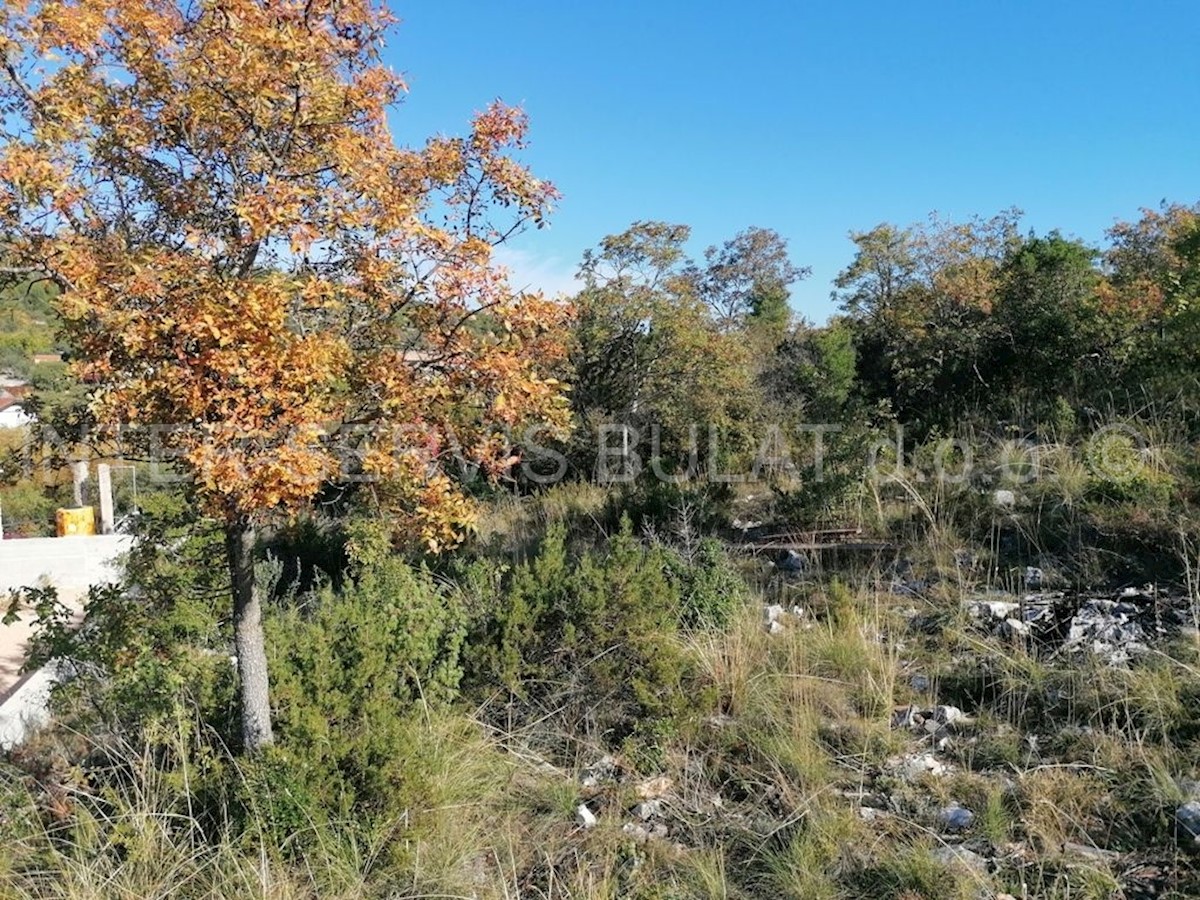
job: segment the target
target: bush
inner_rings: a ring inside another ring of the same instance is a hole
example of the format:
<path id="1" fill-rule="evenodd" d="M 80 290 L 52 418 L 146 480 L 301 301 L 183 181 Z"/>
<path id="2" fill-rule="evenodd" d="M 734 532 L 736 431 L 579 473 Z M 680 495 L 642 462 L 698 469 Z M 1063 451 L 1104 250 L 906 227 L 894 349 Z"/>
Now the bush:
<path id="1" fill-rule="evenodd" d="M 685 713 L 700 699 L 689 688 L 695 676 L 695 661 L 682 647 L 682 627 L 721 622 L 745 591 L 715 543 L 703 542 L 691 563 L 663 545 L 646 546 L 634 538 L 628 517 L 603 551 L 587 551 L 573 561 L 568 552 L 565 527 L 552 524 L 535 558 L 506 574 L 479 562 L 459 582 L 470 606 L 477 611 L 466 653 L 467 685 L 482 700 L 502 684 L 513 694 L 518 717 L 524 712 L 533 718 L 551 709 L 565 732 L 651 760 Z"/>
<path id="2" fill-rule="evenodd" d="M 680 621 L 686 627 L 715 628 L 725 627 L 737 609 L 748 601 L 749 593 L 745 580 L 733 567 L 721 544 L 715 539 L 707 538 L 701 541 L 689 558 L 678 556 L 671 560 L 669 570 L 680 589 L 681 596 Z"/>
<path id="3" fill-rule="evenodd" d="M 419 776 L 422 739 L 418 722 L 430 712 L 445 708 L 456 696 L 461 673 L 459 658 L 463 635 L 462 617 L 452 598 L 438 589 L 429 575 L 393 557 L 359 571 L 357 579 L 338 592 L 326 586 L 306 608 L 281 608 L 266 619 L 275 725 L 279 748 L 263 765 L 286 772 L 300 809 L 368 823 L 398 818 L 414 801 L 408 786 Z M 283 831 L 296 830 L 291 814 L 282 814 Z"/>
<path id="4" fill-rule="evenodd" d="M 53 534 L 55 510 L 58 505 L 52 491 L 27 480 L 10 486 L 0 487 L 0 509 L 3 515 L 4 534 L 8 536 L 40 536 Z"/>
<path id="5" fill-rule="evenodd" d="M 1139 448 L 1134 440 L 1132 431 L 1111 430 L 1100 432 L 1092 438 L 1084 449 L 1084 460 L 1089 476 L 1087 491 L 1088 498 L 1101 502 L 1142 504 L 1154 508 L 1167 506 L 1175 490 L 1175 481 L 1169 473 L 1153 464 L 1148 452 Z"/>
<path id="6" fill-rule="evenodd" d="M 229 660 L 230 633 L 212 600 L 229 592 L 220 532 L 199 520 L 182 496 L 145 493 L 137 523 L 139 539 L 126 557 L 124 576 L 119 584 L 94 586 L 86 598 L 82 622 L 77 622 L 74 610 L 62 603 L 53 588 L 28 589 L 14 600 L 9 613 L 20 618 L 34 611 L 35 631 L 26 668 L 37 668 L 53 658 L 72 661 L 77 675 L 55 689 L 55 706 L 71 728 L 116 742 L 139 741 L 144 733 L 183 722 L 201 722 L 221 740 L 231 742 L 236 731 L 236 673 Z"/>

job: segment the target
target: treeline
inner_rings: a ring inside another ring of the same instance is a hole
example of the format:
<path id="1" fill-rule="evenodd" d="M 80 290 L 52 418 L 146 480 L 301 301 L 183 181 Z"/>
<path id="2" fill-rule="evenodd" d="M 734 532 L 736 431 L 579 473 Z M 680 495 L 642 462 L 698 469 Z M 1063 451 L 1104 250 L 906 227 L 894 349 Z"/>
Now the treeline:
<path id="1" fill-rule="evenodd" d="M 794 440 L 792 462 L 806 452 L 796 438 L 822 423 L 836 427 L 831 453 L 861 445 L 865 432 L 899 424 L 917 438 L 982 431 L 1069 441 L 1083 430 L 1130 415 L 1172 420 L 1191 436 L 1198 422 L 1190 398 L 1198 376 L 1196 299 L 1200 291 L 1200 206 L 1168 204 L 1112 228 L 1103 249 L 1060 233 L 1023 233 L 1016 211 L 954 223 L 937 218 L 904 228 L 886 223 L 852 235 L 856 255 L 835 281 L 839 314 L 822 326 L 797 318 L 788 306 L 789 288 L 809 273 L 794 263 L 784 238 L 771 230 L 752 227 L 693 261 L 685 254 L 688 227 L 641 221 L 585 254 L 580 274 L 585 286 L 576 297 L 569 382 L 577 429 L 568 453 L 577 473 L 592 473 L 618 450 L 636 452 L 642 471 L 657 458 L 656 472 L 692 470 L 749 471 L 764 455 L 765 442 L 782 434 Z M 836 493 L 835 484 L 809 484 L 801 505 L 809 513 Z M 619 472 L 633 479 L 635 466 Z"/>

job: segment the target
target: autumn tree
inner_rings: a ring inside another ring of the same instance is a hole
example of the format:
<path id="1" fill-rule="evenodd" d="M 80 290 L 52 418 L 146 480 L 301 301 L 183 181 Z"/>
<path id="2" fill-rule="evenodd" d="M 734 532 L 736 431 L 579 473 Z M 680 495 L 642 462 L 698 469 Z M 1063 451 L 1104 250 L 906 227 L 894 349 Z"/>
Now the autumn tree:
<path id="1" fill-rule="evenodd" d="M 1109 350 L 1144 380 L 1153 380 L 1160 391 L 1192 393 L 1198 372 L 1195 349 L 1200 337 L 1200 204 L 1165 203 L 1158 209 L 1144 209 L 1138 221 L 1117 223 L 1108 233 L 1111 244 L 1103 259 L 1107 277 L 1101 287 L 1100 307 L 1109 336 Z"/>
<path id="2" fill-rule="evenodd" d="M 49 278 L 62 289 L 58 308 L 99 422 L 165 427 L 160 440 L 192 478 L 206 509 L 225 529 L 245 747 L 251 752 L 272 741 L 266 656 L 251 560 L 259 527 L 303 509 L 323 485 L 350 475 L 367 482 L 399 530 L 435 550 L 454 542 L 472 513 L 449 464 L 458 454 L 496 475 L 514 461 L 503 431 L 532 422 L 567 423 L 559 385 L 544 371 L 562 352 L 556 331 L 564 310 L 540 297 L 513 294 L 491 248 L 527 223 L 540 225 L 556 192 L 512 158 L 527 133 L 524 115 L 498 103 L 477 116 L 467 138 L 437 137 L 416 148 L 396 145 L 387 120 L 405 84 L 378 59 L 391 16 L 367 0 L 15 0 L 0 7 L 0 104 L 5 132 L 0 153 L 0 214 L 12 257 L 25 276 Z"/>
<path id="3" fill-rule="evenodd" d="M 1069 402 L 1077 399 L 1092 385 L 1108 382 L 1119 374 L 1104 346 L 1097 300 L 1100 274 L 1095 263 L 1097 252 L 1083 243 L 1052 232 L 1045 237 L 1029 236 L 1009 254 L 1000 271 L 1000 284 L 993 312 L 992 346 L 987 378 L 1000 395 L 1024 403 L 1033 414 L 1043 413 L 1060 398 Z"/>
<path id="4" fill-rule="evenodd" d="M 860 378 L 869 397 L 892 400 L 903 418 L 947 422 L 973 404 L 997 394 L 987 372 L 992 310 L 997 298 L 1003 264 L 1019 241 L 1016 211 L 1006 211 L 991 218 L 951 222 L 932 216 L 928 222 L 904 228 L 883 224 L 867 232 L 850 235 L 858 248 L 853 262 L 836 278 L 836 295 L 856 333 Z"/>

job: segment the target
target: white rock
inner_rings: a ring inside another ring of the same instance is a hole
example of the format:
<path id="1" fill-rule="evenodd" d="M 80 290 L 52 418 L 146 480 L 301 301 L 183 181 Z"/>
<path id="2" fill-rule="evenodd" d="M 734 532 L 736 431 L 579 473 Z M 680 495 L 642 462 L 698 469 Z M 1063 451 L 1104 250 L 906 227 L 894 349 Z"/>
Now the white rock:
<path id="1" fill-rule="evenodd" d="M 580 803 L 576 809 L 576 820 L 577 824 L 584 828 L 590 828 L 594 827 L 598 824 L 598 820 L 595 815 L 589 808 L 586 803 Z"/>
<path id="2" fill-rule="evenodd" d="M 782 605 L 776 604 L 764 606 L 764 619 L 766 623 L 771 623 L 779 621 L 784 614 L 784 609 Z"/>
<path id="3" fill-rule="evenodd" d="M 1002 634 L 1007 637 L 1026 637 L 1030 635 L 1032 630 L 1030 625 L 1018 619 L 1012 618 L 1007 618 L 1001 624 Z"/>
<path id="4" fill-rule="evenodd" d="M 940 705 L 934 708 L 932 717 L 938 724 L 945 725 L 965 724 L 971 721 L 970 717 L 965 714 L 961 709 L 951 705 Z"/>
<path id="5" fill-rule="evenodd" d="M 622 832 L 632 837 L 636 840 L 640 842 L 648 840 L 650 836 L 650 832 L 645 826 L 634 823 L 626 823 L 622 828 Z"/>
<path id="6" fill-rule="evenodd" d="M 581 774 L 581 785 L 585 788 L 597 788 L 601 782 L 612 779 L 616 773 L 616 761 L 614 757 L 606 755 L 585 769 Z"/>
<path id="7" fill-rule="evenodd" d="M 932 753 L 926 753 L 907 758 L 901 764 L 902 771 L 910 778 L 916 778 L 927 775 L 938 777 L 945 775 L 949 770 L 947 766 L 936 758 Z"/>
<path id="8" fill-rule="evenodd" d="M 660 800 L 649 800 L 638 804 L 634 808 L 633 812 L 635 816 L 644 821 L 651 819 L 661 814 L 662 804 Z"/>
<path id="9" fill-rule="evenodd" d="M 993 493 L 993 502 L 996 507 L 1007 509 L 1013 508 L 1016 504 L 1016 496 L 1014 492 L 1010 490 L 1001 489 L 997 490 Z"/>
<path id="10" fill-rule="evenodd" d="M 972 617 L 985 619 L 989 618 L 1002 621 L 1011 617 L 1020 610 L 1020 604 L 1012 601 L 996 600 L 968 600 L 963 603 Z"/>

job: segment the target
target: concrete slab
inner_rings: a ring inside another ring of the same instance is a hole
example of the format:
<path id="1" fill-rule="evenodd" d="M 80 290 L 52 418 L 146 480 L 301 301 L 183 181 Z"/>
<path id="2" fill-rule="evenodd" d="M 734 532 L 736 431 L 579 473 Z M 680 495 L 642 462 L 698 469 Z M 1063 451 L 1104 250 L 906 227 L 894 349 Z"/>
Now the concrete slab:
<path id="1" fill-rule="evenodd" d="M 88 589 L 92 584 L 112 582 L 119 576 L 118 557 L 132 547 L 132 538 L 126 535 L 12 539 L 0 541 L 0 604 L 7 608 L 9 591 L 16 588 L 49 585 L 56 586 L 62 601 L 80 611 Z M 21 621 L 8 626 L 0 625 L 0 700 L 13 688 L 20 678 L 19 671 L 26 657 L 26 645 L 32 630 L 29 617 L 22 617 Z"/>
<path id="2" fill-rule="evenodd" d="M 15 686 L 0 705 L 0 749 L 9 750 L 20 743 L 32 732 L 37 730 L 49 720 L 49 698 L 52 687 L 60 678 L 58 667 L 53 663 L 30 674 Z"/>

